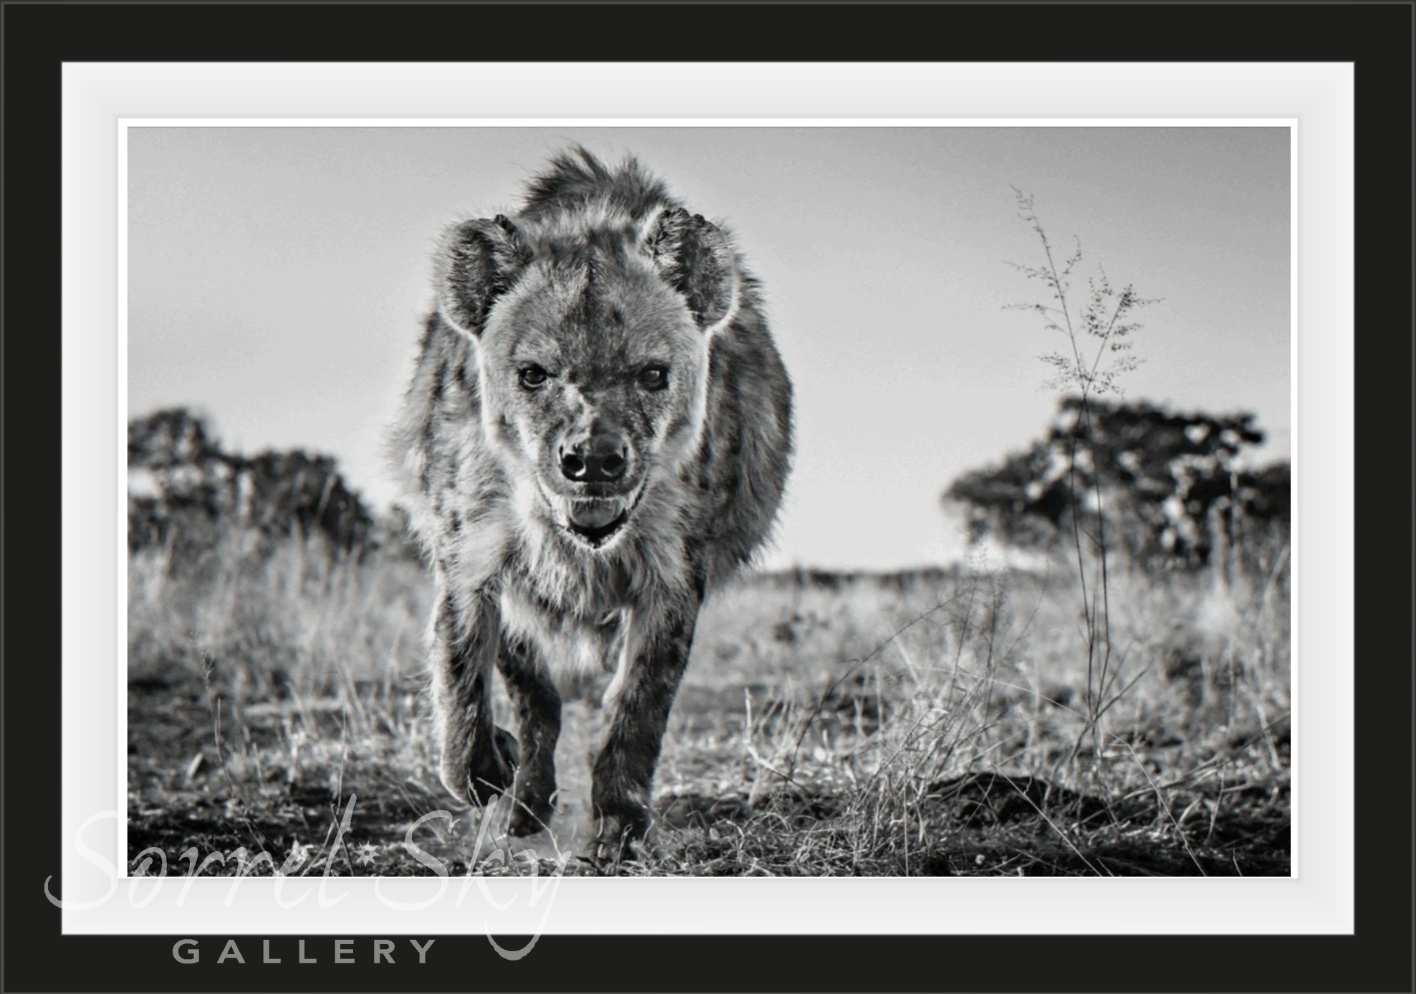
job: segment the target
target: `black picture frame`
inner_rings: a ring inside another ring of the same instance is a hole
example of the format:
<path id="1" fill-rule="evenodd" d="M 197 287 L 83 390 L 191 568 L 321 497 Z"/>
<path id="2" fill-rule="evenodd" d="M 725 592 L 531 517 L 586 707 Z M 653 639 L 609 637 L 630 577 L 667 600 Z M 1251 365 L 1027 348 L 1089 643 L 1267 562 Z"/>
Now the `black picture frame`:
<path id="1" fill-rule="evenodd" d="M 133 4 L 5 3 L 4 16 L 4 304 L 3 958 L 2 990 L 649 990 L 1073 990 L 1412 991 L 1412 3 L 888 4 Z M 1351 936 L 543 936 L 535 954 L 515 963 L 498 958 L 481 935 L 438 937 L 441 955 L 428 964 L 345 972 L 332 963 L 234 968 L 174 961 L 172 936 L 61 936 L 59 911 L 43 898 L 44 879 L 60 864 L 60 721 L 60 65 L 67 61 L 498 61 L 520 58 L 531 47 L 544 60 L 865 61 L 1350 61 L 1356 64 L 1357 514 L 1356 534 L 1356 933 Z"/>

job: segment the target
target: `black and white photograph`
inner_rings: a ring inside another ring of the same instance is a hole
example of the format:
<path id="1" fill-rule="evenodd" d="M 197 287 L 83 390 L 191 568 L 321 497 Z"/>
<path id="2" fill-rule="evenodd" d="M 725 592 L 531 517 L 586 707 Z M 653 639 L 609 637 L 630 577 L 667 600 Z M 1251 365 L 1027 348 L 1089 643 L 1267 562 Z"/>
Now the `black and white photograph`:
<path id="1" fill-rule="evenodd" d="M 1293 136 L 1286 124 L 477 127 L 211 125 L 128 127 L 125 180 L 127 872 L 137 877 L 196 862 L 198 875 L 934 876 L 1287 876 L 1291 875 Z"/>
<path id="2" fill-rule="evenodd" d="M 1053 990 L 1411 991 L 1412 4 L 801 3 L 73 4 L 4 0 L 0 312 L 3 389 L 0 722 L 0 990 Z"/>

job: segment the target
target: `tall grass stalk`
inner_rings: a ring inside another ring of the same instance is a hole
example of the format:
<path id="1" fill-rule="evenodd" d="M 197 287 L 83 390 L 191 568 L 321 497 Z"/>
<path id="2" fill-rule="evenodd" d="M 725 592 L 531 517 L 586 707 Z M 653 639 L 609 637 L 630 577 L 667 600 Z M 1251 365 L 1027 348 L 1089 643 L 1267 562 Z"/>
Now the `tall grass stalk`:
<path id="1" fill-rule="evenodd" d="M 1134 311 L 1158 300 L 1140 298 L 1129 284 L 1117 291 L 1099 266 L 1097 276 L 1087 278 L 1088 298 L 1074 320 L 1075 303 L 1069 300 L 1073 273 L 1083 257 L 1079 238 L 1072 253 L 1059 264 L 1052 243 L 1034 208 L 1034 198 L 1013 186 L 1019 215 L 1037 236 L 1046 262 L 1042 266 L 1008 263 L 1030 279 L 1041 280 L 1051 300 L 1006 306 L 1039 314 L 1046 329 L 1066 337 L 1066 346 L 1038 356 L 1055 373 L 1045 384 L 1052 389 L 1079 394 L 1080 416 L 1070 429 L 1068 476 L 1071 534 L 1081 592 L 1082 613 L 1086 636 L 1086 676 L 1085 722 L 1066 764 L 1073 769 L 1088 733 L 1093 741 L 1093 758 L 1101 756 L 1099 720 L 1128 688 L 1108 697 L 1119 676 L 1119 668 L 1113 670 L 1113 650 L 1109 560 L 1098 448 L 1095 444 L 1091 400 L 1106 393 L 1122 394 L 1119 378 L 1141 362 L 1133 353 L 1131 335 L 1143 326 L 1130 318 Z M 1079 446 L 1091 465 L 1096 524 L 1094 535 L 1083 528 L 1077 472 Z"/>

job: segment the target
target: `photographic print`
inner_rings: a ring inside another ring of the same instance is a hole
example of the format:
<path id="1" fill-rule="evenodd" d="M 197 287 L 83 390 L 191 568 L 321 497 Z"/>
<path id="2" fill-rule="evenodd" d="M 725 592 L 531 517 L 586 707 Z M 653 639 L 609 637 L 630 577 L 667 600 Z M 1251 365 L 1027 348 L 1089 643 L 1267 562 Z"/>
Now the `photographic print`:
<path id="1" fill-rule="evenodd" d="M 1207 126 L 132 126 L 126 130 L 126 624 L 128 873 L 192 866 L 198 875 L 1051 876 L 1287 876 L 1291 873 L 1292 137 L 1288 126 Z"/>

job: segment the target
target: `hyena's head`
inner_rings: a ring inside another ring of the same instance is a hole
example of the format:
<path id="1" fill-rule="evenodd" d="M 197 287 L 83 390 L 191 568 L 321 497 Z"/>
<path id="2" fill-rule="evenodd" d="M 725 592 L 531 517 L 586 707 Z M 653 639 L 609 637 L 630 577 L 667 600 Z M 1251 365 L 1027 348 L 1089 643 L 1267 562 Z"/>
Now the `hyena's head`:
<path id="1" fill-rule="evenodd" d="M 529 492 L 563 538 L 585 553 L 609 550 L 633 527 L 640 499 L 656 477 L 673 474 L 698 447 L 706 398 L 709 346 L 713 335 L 732 320 L 738 302 L 738 274 L 731 246 L 722 230 L 677 206 L 656 207 L 641 218 L 581 208 L 558 216 L 484 219 L 462 222 L 448 233 L 440 257 L 439 288 L 441 314 L 474 342 L 479 364 L 483 429 L 513 478 Z"/>

